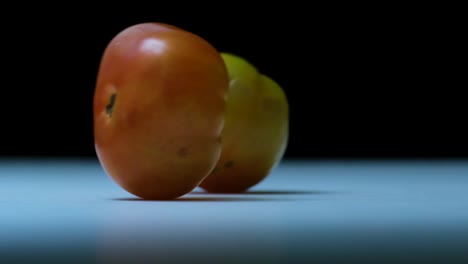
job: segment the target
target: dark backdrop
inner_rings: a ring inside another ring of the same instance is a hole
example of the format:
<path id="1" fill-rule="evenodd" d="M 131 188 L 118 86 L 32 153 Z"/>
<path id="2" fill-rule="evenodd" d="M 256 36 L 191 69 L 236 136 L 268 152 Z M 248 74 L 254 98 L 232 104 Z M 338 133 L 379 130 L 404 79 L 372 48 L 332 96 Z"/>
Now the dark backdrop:
<path id="1" fill-rule="evenodd" d="M 0 110 L 2 114 L 0 155 L 8 156 L 94 156 L 92 125 L 92 100 L 97 71 L 103 50 L 112 37 L 126 27 L 137 23 L 153 21 L 169 23 L 191 31 L 206 39 L 221 51 L 228 51 L 246 57 L 263 72 L 277 80 L 284 88 L 290 103 L 290 140 L 286 154 L 286 158 L 387 157 L 468 157 L 466 118 L 467 109 L 466 98 L 462 93 L 466 88 L 466 69 L 462 70 L 459 63 L 466 64 L 457 49 L 462 35 L 455 27 L 460 24 L 456 17 L 437 9 L 427 12 L 422 8 L 395 7 L 321 6 L 304 7 L 270 6 L 252 10 L 250 6 L 237 6 L 226 2 L 226 6 L 210 6 L 214 10 L 188 7 L 181 3 L 179 7 L 141 6 L 131 10 L 121 5 L 119 9 L 95 10 L 94 6 L 81 7 L 67 6 L 40 7 L 42 12 L 29 5 L 29 13 L 11 9 L 12 17 L 3 23 L 2 34 L 3 56 L 3 78 Z"/>

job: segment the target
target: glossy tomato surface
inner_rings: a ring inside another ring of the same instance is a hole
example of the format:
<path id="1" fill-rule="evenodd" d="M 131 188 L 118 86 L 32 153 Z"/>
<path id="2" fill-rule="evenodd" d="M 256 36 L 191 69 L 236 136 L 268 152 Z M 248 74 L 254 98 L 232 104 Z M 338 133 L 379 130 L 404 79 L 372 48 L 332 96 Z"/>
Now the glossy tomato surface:
<path id="1" fill-rule="evenodd" d="M 264 180 L 281 161 L 286 150 L 289 138 L 289 103 L 283 88 L 271 78 L 263 74 L 251 63 L 238 55 L 227 53 L 221 53 L 226 65 L 230 80 L 230 86 L 227 104 L 227 111 L 223 133 L 223 143 L 221 156 L 214 170 L 203 181 L 199 186 L 207 191 L 217 193 L 223 192 L 230 193 L 244 192 Z"/>
<path id="2" fill-rule="evenodd" d="M 218 51 L 208 42 L 195 34 L 170 25 L 159 23 L 144 23 L 131 26 L 118 33 L 110 42 L 104 51 L 98 74 L 94 99 L 94 127 L 95 147 L 98 158 L 108 175 L 127 191 L 144 199 L 173 199 L 188 193 L 201 182 L 213 168 L 220 156 L 221 144 L 221 132 L 223 128 L 226 104 L 225 99 L 228 90 L 229 82 L 225 65 Z"/>

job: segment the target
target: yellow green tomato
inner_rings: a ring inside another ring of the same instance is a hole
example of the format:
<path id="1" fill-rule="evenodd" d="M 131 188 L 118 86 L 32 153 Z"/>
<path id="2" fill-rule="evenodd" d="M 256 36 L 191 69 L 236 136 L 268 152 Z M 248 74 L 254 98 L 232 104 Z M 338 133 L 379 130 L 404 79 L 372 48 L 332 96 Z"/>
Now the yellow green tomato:
<path id="1" fill-rule="evenodd" d="M 282 159 L 287 146 L 289 133 L 289 107 L 287 97 L 280 85 L 271 78 L 260 73 L 257 68 L 245 59 L 237 55 L 226 53 L 220 53 L 227 68 L 230 82 L 227 100 L 227 112 L 222 133 L 222 146 L 221 155 L 213 171 L 203 180 L 199 186 L 208 192 L 221 193 L 234 193 L 243 192 L 265 179 Z"/>

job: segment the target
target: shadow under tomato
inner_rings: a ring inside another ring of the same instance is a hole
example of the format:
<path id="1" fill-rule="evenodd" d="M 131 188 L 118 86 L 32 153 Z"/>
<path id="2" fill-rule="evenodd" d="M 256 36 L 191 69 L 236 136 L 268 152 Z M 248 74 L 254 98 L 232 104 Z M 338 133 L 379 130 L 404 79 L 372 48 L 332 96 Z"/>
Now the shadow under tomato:
<path id="1" fill-rule="evenodd" d="M 200 190 L 196 190 L 189 193 L 192 194 L 201 195 L 201 194 L 205 195 L 207 194 L 216 195 L 220 195 L 224 194 L 229 195 L 317 195 L 334 194 L 338 192 L 331 191 L 309 190 L 252 190 L 244 192 L 236 193 L 229 193 L 225 192 L 215 193 L 211 193 Z"/>
<path id="2" fill-rule="evenodd" d="M 143 199 L 134 197 L 126 198 L 113 198 L 110 200 L 119 201 L 143 202 L 252 202 L 267 201 L 286 200 L 284 199 L 263 198 L 255 197 L 219 197 L 207 196 L 205 197 L 181 197 L 176 199 L 168 200 L 155 200 Z"/>

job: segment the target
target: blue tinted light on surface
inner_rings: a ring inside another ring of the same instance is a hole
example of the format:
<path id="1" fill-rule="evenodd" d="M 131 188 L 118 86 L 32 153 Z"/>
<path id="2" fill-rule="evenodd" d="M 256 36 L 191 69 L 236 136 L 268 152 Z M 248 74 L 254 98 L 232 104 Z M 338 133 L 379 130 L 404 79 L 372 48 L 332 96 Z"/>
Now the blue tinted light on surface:
<path id="1" fill-rule="evenodd" d="M 392 260 L 460 260 L 467 257 L 468 229 L 468 162 L 291 162 L 284 162 L 266 179 L 246 194 L 206 194 L 200 188 L 175 201 L 141 201 L 119 187 L 106 175 L 96 160 L 82 161 L 40 161 L 2 160 L 0 164 L 0 263 L 7 261 L 40 259 L 46 262 L 73 260 L 77 263 L 113 263 L 116 259 L 123 263 L 133 263 L 137 260 L 153 260 L 159 263 L 189 260 L 193 263 L 224 263 L 228 259 L 233 262 L 278 263 L 296 262 L 300 260 L 315 261 L 325 259 L 329 261 L 345 259 L 358 262 Z"/>

